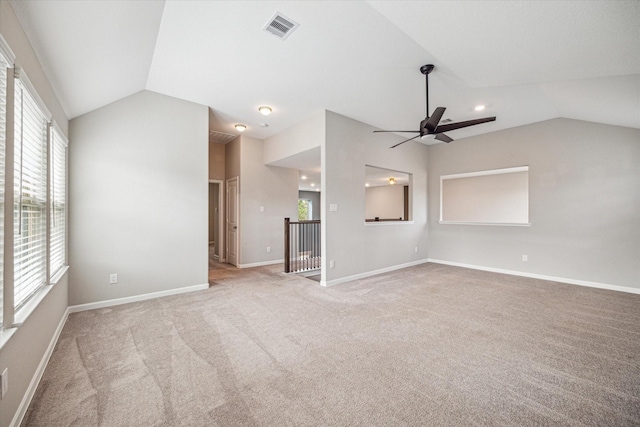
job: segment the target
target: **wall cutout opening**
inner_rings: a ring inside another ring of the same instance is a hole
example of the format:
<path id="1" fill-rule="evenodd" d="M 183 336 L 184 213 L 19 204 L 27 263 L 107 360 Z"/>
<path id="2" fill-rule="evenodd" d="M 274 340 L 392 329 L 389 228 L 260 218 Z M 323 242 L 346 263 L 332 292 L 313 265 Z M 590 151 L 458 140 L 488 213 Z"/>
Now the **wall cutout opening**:
<path id="1" fill-rule="evenodd" d="M 516 225 L 525 226 L 529 225 L 529 166 L 518 167 L 440 176 L 440 223 L 495 225 Z"/>
<path id="2" fill-rule="evenodd" d="M 412 174 L 399 171 L 366 165 L 365 168 L 365 220 L 367 223 L 394 222 L 406 222 L 411 220 L 411 186 Z"/>

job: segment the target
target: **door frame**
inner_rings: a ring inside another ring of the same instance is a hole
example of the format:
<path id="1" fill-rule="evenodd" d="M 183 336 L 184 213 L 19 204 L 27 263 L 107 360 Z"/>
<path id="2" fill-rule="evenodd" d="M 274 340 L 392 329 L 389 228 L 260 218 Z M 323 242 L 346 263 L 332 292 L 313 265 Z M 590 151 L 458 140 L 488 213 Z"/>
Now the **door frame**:
<path id="1" fill-rule="evenodd" d="M 218 222 L 218 230 L 219 242 L 217 243 L 218 247 L 218 262 L 225 262 L 226 248 L 225 244 L 226 238 L 224 231 L 224 225 L 226 221 L 226 211 L 224 203 L 224 192 L 225 188 L 223 180 L 219 180 L 209 179 L 209 184 L 218 184 L 218 205 L 219 209 Z M 209 206 L 209 210 L 212 208 Z"/>
<path id="2" fill-rule="evenodd" d="M 229 220 L 228 215 L 229 205 L 228 200 L 229 186 L 229 182 L 236 181 L 236 205 L 235 209 L 237 216 L 236 222 L 237 226 L 235 248 L 236 246 L 236 264 L 232 264 L 236 266 L 236 267 L 240 265 L 240 260 L 241 256 L 240 251 L 240 235 L 241 231 L 240 222 L 240 182 L 239 175 L 226 180 L 225 191 L 225 252 L 226 262 L 229 262 L 228 249 L 229 251 Z"/>

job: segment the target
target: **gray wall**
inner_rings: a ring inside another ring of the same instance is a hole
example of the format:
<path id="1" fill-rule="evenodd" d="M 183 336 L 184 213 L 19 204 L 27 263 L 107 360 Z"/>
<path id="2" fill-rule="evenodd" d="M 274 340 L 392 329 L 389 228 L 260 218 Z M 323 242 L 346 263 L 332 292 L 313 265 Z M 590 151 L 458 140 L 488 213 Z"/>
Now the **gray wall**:
<path id="1" fill-rule="evenodd" d="M 74 143 L 70 152 L 70 196 L 71 200 L 70 223 L 70 261 L 73 266 L 70 277 L 70 305 L 81 304 L 168 290 L 207 283 L 208 199 L 208 109 L 204 106 L 147 91 L 143 91 L 72 120 L 70 124 L 70 134 Z M 118 273 L 119 284 L 109 285 L 109 273 Z"/>
<path id="2" fill-rule="evenodd" d="M 6 396 L 0 400 L 0 427 L 7 427 L 12 421 L 27 390 L 28 385 L 36 373 L 38 366 L 43 358 L 59 324 L 64 318 L 67 306 L 68 286 L 68 272 L 60 280 L 51 290 L 28 318 L 16 331 L 0 350 L 0 373 L 7 367 L 9 374 L 9 386 Z M 39 62 L 8 1 L 0 1 L 0 32 L 16 55 L 16 63 L 22 66 L 33 85 L 62 131 L 67 135 L 68 121 Z"/>
<path id="3" fill-rule="evenodd" d="M 308 191 L 298 191 L 298 198 L 301 199 L 312 200 L 312 220 L 320 220 L 322 207 L 321 202 L 321 196 L 320 192 Z M 290 219 L 295 222 L 297 219 L 297 215 Z"/>
<path id="4" fill-rule="evenodd" d="M 263 141 L 241 135 L 240 195 L 240 266 L 284 259 L 284 217 L 297 218 L 298 171 L 294 169 L 271 166 L 265 166 L 263 158 Z M 267 252 L 266 247 L 271 247 L 271 252 Z M 261 207 L 265 208 L 263 212 L 259 211 Z"/>
<path id="5" fill-rule="evenodd" d="M 454 143 L 429 146 L 429 258 L 473 265 L 640 289 L 640 164 L 640 130 L 567 119 L 554 119 L 548 121 L 459 140 Z M 530 227 L 466 225 L 439 225 L 439 177 L 443 175 L 529 165 Z M 527 263 L 520 260 L 523 254 L 529 255 Z"/>
<path id="6" fill-rule="evenodd" d="M 410 142 L 394 149 L 388 148 L 403 139 L 394 134 L 373 134 L 373 127 L 337 114 L 326 111 L 326 139 L 322 149 L 322 194 L 323 274 L 322 281 L 328 284 L 336 283 L 352 276 L 420 261 L 428 258 L 427 197 L 427 147 L 417 142 Z M 413 212 L 413 222 L 365 225 L 365 164 L 393 170 L 400 170 L 414 175 L 409 197 Z M 338 204 L 338 211 L 330 212 L 330 204 Z M 335 268 L 329 268 L 329 260 L 335 260 Z M 418 245 L 418 252 L 413 251 Z"/>

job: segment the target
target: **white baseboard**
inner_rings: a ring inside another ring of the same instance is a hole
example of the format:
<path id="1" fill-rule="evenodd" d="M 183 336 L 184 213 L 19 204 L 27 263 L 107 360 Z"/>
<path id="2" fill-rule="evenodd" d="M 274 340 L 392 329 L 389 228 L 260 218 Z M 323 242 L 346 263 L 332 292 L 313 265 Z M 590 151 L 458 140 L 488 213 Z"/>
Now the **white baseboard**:
<path id="1" fill-rule="evenodd" d="M 640 289 L 636 288 L 627 287 L 580 280 L 543 275 L 531 273 L 509 270 L 473 265 L 463 263 L 434 259 L 428 259 L 428 262 L 478 270 L 493 272 L 512 275 L 531 278 L 564 283 L 582 286 L 611 290 L 636 294 L 640 294 Z"/>
<path id="2" fill-rule="evenodd" d="M 330 286 L 336 285 L 342 283 L 368 277 L 375 275 L 392 271 L 417 265 L 429 262 L 428 259 L 423 259 L 421 260 L 414 261 L 407 263 L 401 264 L 376 270 L 345 277 L 328 281 L 321 281 L 320 285 L 325 287 Z"/>
<path id="3" fill-rule="evenodd" d="M 197 291 L 209 289 L 209 283 L 205 284 L 190 286 L 145 294 L 139 295 L 89 303 L 71 306 L 69 308 L 69 312 L 72 313 L 95 309 L 109 307 L 124 304 L 152 299 L 162 297 Z"/>
<path id="4" fill-rule="evenodd" d="M 10 427 L 17 427 L 21 424 L 42 377 L 50 358 L 57 343 L 60 335 L 67 320 L 70 311 L 67 307 L 56 329 L 44 354 L 36 370 L 10 425 Z"/>
<path id="5" fill-rule="evenodd" d="M 238 264 L 237 267 L 240 268 L 247 268 L 263 266 L 278 264 L 283 264 L 285 260 L 281 259 L 280 260 L 276 260 L 260 262 L 253 263 L 247 264 Z"/>

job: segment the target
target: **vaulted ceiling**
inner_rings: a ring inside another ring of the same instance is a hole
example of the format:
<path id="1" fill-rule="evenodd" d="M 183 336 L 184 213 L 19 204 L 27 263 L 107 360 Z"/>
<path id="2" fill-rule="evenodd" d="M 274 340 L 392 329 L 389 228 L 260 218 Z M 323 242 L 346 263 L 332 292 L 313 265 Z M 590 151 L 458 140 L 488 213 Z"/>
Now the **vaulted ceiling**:
<path id="1" fill-rule="evenodd" d="M 11 2 L 69 118 L 73 118 L 144 89 L 207 105 L 211 108 L 211 129 L 234 134 L 233 123 L 245 123 L 251 137 L 265 138 L 298 123 L 324 108 L 383 129 L 416 129 L 425 115 L 424 78 L 418 67 L 431 62 L 437 66 L 430 78 L 430 107 L 446 106 L 445 117 L 456 121 L 496 114 L 496 122 L 450 132 L 450 137 L 459 138 L 559 117 L 640 128 L 640 1 L 283 1 L 46 1 L 26 0 Z M 276 11 L 301 24 L 284 42 L 262 30 Z M 263 104 L 274 108 L 267 118 L 256 111 Z M 481 114 L 473 110 L 479 103 L 487 106 Z"/>

